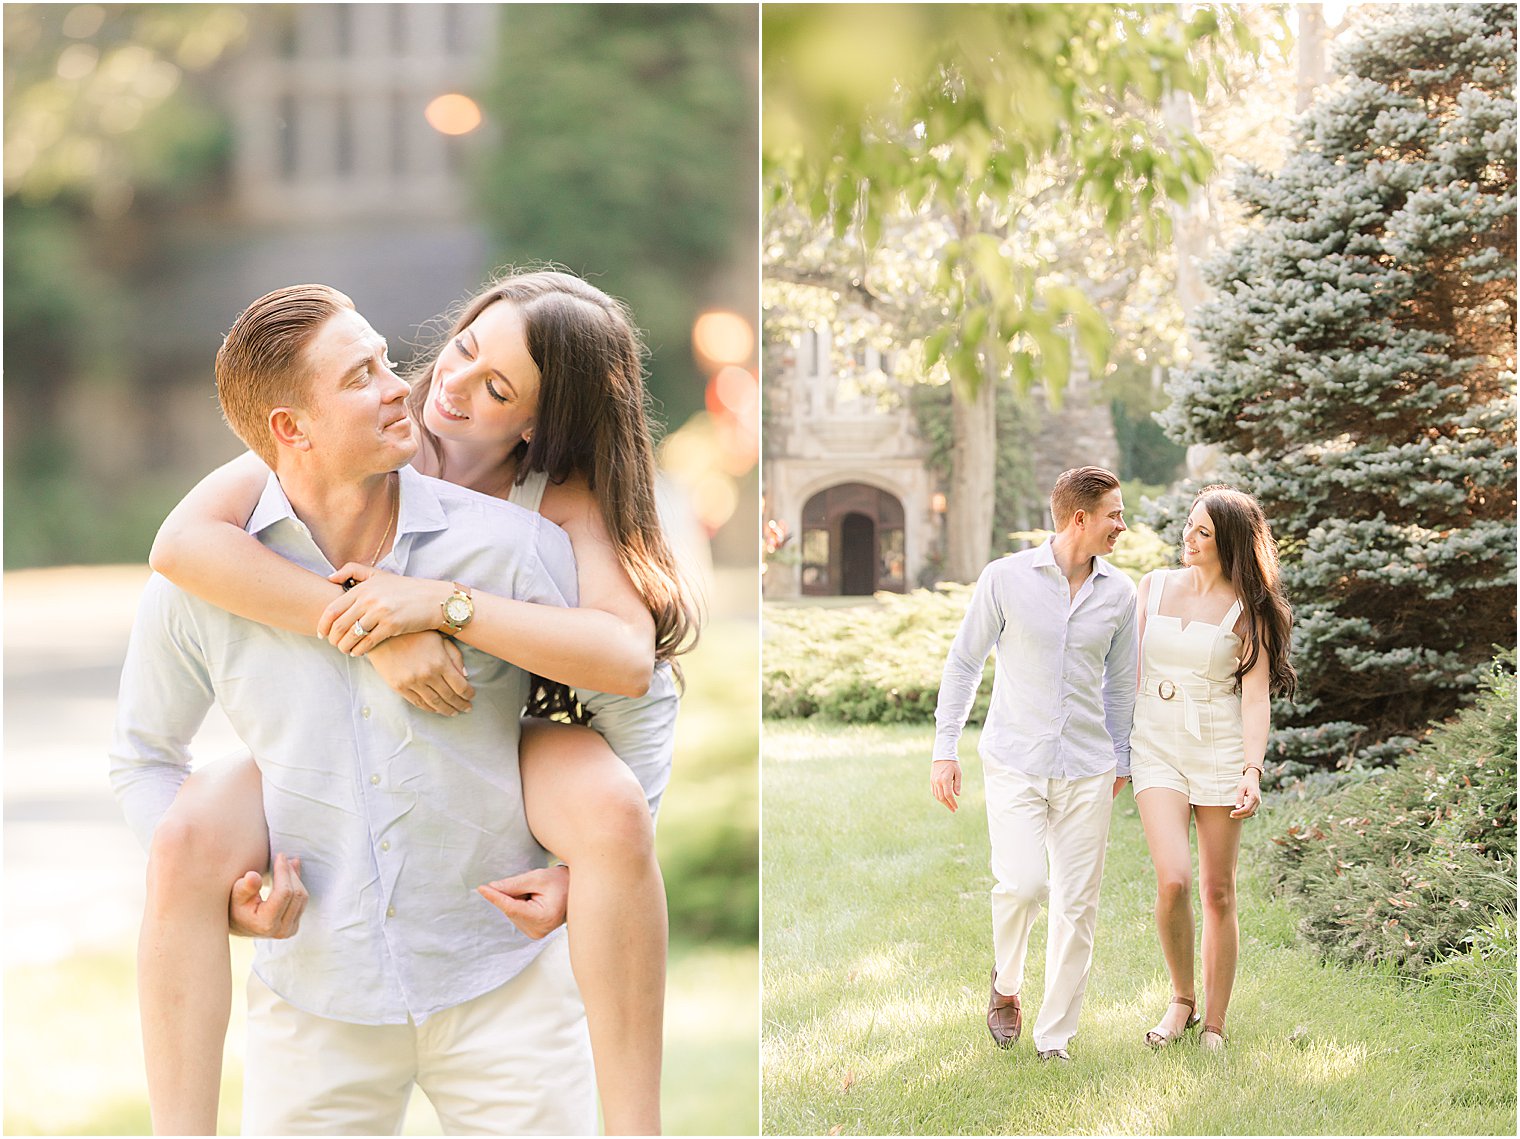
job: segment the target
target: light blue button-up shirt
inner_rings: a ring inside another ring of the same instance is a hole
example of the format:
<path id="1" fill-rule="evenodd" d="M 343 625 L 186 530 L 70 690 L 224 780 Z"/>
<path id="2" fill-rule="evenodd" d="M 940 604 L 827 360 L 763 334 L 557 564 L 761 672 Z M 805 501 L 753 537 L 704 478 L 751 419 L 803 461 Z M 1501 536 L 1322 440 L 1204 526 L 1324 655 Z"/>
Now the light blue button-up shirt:
<path id="1" fill-rule="evenodd" d="M 997 645 L 993 692 L 978 751 L 986 764 L 1048 778 L 1075 779 L 1114 771 L 1122 778 L 1130 773 L 1130 733 L 1136 694 L 1137 647 L 1136 586 L 1099 557 L 1074 599 L 1049 542 L 990 563 L 980 575 L 968 611 L 948 655 L 938 695 L 934 760 L 956 760 L 959 737 L 981 681 L 986 656 Z"/>
<path id="2" fill-rule="evenodd" d="M 188 744 L 215 700 L 260 766 L 272 850 L 299 857 L 310 898 L 295 937 L 256 942 L 254 972 L 296 1008 L 360 1025 L 416 1022 L 499 987 L 526 967 L 548 943 L 525 938 L 474 890 L 477 885 L 546 863 L 525 822 L 518 765 L 519 720 L 529 681 L 523 670 L 459 643 L 476 695 L 470 714 L 450 718 L 416 709 L 389 688 L 369 662 L 345 656 L 320 639 L 267 627 L 225 612 L 154 575 L 144 592 L 123 671 L 111 768 L 111 780 L 133 830 L 145 846 L 189 771 Z M 379 565 L 398 574 L 448 580 L 527 601 L 564 605 L 576 603 L 575 563 L 567 535 L 539 515 L 404 468 L 394 549 Z M 315 573 L 333 572 L 272 475 L 247 528 L 268 547 Z"/>

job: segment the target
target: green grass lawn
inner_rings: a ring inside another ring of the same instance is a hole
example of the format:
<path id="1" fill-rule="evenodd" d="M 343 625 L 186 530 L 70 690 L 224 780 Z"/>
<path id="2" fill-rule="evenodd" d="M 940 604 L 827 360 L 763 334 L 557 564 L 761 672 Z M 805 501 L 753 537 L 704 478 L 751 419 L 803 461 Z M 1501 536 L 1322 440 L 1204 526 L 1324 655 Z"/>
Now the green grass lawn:
<path id="1" fill-rule="evenodd" d="M 1035 928 L 1024 990 L 1026 1035 L 1010 1053 L 993 1048 L 984 1023 L 991 955 L 987 830 L 979 760 L 967 758 L 963 808 L 954 817 L 929 798 L 930 729 L 822 725 L 783 720 L 765 725 L 763 1088 L 767 1133 L 1027 1134 L 1056 1133 L 1244 1134 L 1516 1134 L 1515 1009 L 1464 1004 L 1440 986 L 1401 981 L 1384 970 L 1332 968 L 1295 941 L 1293 913 L 1267 894 L 1261 848 L 1273 824 L 1269 813 L 1250 824 L 1240 872 L 1241 962 L 1229 1020 L 1231 1046 L 1224 1056 L 1204 1054 L 1190 1041 L 1153 1054 L 1141 1041 L 1166 1005 L 1170 990 L 1151 920 L 1153 877 L 1133 799 L 1127 791 L 1117 804 L 1110 839 L 1094 967 L 1071 1066 L 1038 1064 L 1028 1035 L 1043 987 L 1044 918 Z M 974 757 L 976 732 L 968 732 L 961 756 Z"/>

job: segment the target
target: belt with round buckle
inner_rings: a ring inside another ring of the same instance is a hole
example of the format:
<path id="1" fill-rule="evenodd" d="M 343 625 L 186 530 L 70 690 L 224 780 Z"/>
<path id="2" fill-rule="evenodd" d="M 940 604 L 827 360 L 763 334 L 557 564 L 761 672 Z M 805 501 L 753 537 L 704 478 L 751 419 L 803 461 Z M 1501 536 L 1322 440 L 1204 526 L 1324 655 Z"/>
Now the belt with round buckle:
<path id="1" fill-rule="evenodd" d="M 1170 700 L 1176 695 L 1177 689 L 1176 685 L 1169 679 L 1160 680 L 1157 691 L 1162 700 Z"/>

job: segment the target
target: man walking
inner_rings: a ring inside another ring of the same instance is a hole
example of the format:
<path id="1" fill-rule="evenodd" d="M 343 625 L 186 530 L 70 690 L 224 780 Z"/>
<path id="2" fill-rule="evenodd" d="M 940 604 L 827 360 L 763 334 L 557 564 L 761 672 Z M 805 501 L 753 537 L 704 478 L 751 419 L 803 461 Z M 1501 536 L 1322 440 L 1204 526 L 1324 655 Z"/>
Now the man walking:
<path id="1" fill-rule="evenodd" d="M 412 1085 L 422 1086 L 450 1134 L 579 1134 L 595 1130 L 595 1100 L 585 1020 L 561 933 L 535 942 L 509 926 L 475 894 L 474 885 L 544 864 L 524 814 L 515 747 L 529 680 L 522 670 L 460 644 L 477 697 L 470 716 L 418 713 L 384 683 L 370 663 L 334 652 L 324 641 L 247 621 L 192 597 L 155 574 L 144 592 L 123 673 L 111 778 L 129 821 L 146 846 L 188 773 L 188 743 L 215 700 L 259 763 L 271 849 L 296 857 L 310 895 L 299 930 L 286 940 L 259 939 L 250 980 L 243 1130 L 245 1134 L 397 1134 Z M 460 626 L 471 617 L 470 584 L 529 601 L 564 605 L 575 600 L 574 559 L 565 533 L 521 509 L 421 475 L 406 466 L 418 444 L 403 402 L 409 389 L 389 366 L 385 343 L 342 294 L 318 284 L 279 290 L 254 302 L 232 326 L 217 360 L 218 392 L 229 424 L 274 471 L 247 528 L 269 548 L 321 575 L 350 560 L 375 562 L 399 573 L 460 582 L 448 620 Z"/>
<path id="2" fill-rule="evenodd" d="M 1134 584 L 1103 560 L 1125 528 L 1119 480 L 1103 468 L 1085 467 L 1062 473 L 1051 493 L 1051 512 L 1057 532 L 1046 544 L 994 561 L 983 570 L 945 666 L 938 699 L 931 782 L 934 797 L 955 812 L 962 782 L 956 747 L 981 679 L 987 653 L 997 646 L 993 697 L 980 742 L 991 845 L 994 964 L 987 1023 L 995 1044 L 1008 1049 L 1019 1038 L 1023 1022 L 1020 998 L 1030 932 L 1042 902 L 1049 898 L 1045 993 L 1033 1034 L 1040 1060 L 1070 1061 L 1066 1048 L 1075 1033 L 1090 967 L 1105 847 L 1113 800 L 1129 777 L 1129 737 L 1136 692 L 1137 651 Z"/>

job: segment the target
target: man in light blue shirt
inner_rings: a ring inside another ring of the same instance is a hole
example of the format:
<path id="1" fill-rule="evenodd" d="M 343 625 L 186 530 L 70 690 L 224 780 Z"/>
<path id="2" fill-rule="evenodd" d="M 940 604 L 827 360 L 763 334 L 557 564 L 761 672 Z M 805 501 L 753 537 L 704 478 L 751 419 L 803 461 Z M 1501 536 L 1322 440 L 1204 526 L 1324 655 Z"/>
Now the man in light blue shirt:
<path id="1" fill-rule="evenodd" d="M 1125 528 L 1118 479 L 1099 467 L 1065 471 L 1051 493 L 1051 511 L 1057 532 L 1046 544 L 998 560 L 985 568 L 947 659 L 938 698 L 931 784 L 934 796 L 953 812 L 962 786 L 957 744 L 982 678 L 985 657 L 996 646 L 995 687 L 978 749 L 983 761 L 994 879 L 992 902 L 995 961 L 986 1023 L 998 1047 L 1011 1048 L 1023 1028 L 1020 992 L 1031 929 L 1044 899 L 1050 898 L 1045 993 L 1034 1032 L 1035 1049 L 1041 1060 L 1068 1061 L 1090 967 L 1103 860 L 1112 803 L 1129 776 L 1129 737 L 1136 692 L 1137 646 L 1134 584 L 1103 560 Z"/>
<path id="2" fill-rule="evenodd" d="M 188 743 L 215 700 L 259 763 L 271 849 L 298 857 L 309 898 L 298 932 L 285 940 L 258 940 L 251 980 L 244 1133 L 389 1133 L 398 1130 L 412 1083 L 423 1086 L 449 1131 L 582 1133 L 595 1128 L 595 1099 L 583 1014 L 560 931 L 537 942 L 516 931 L 474 892 L 476 885 L 545 864 L 524 815 L 517 761 L 518 722 L 530 682 L 523 670 L 460 643 L 476 696 L 471 714 L 448 717 L 419 712 L 388 687 L 369 662 L 337 653 L 322 640 L 256 624 L 195 598 L 155 575 L 145 590 L 124 667 L 111 778 L 132 828 L 146 845 L 189 771 Z M 563 605 L 576 599 L 574 561 L 567 535 L 535 513 L 419 474 L 407 467 L 417 442 L 403 402 L 408 387 L 388 367 L 384 342 L 342 295 L 323 286 L 296 286 L 259 299 L 237 320 L 218 359 L 219 392 L 229 421 L 274 470 L 247 528 L 272 550 L 321 575 L 346 562 L 371 560 L 396 573 L 482 585 L 517 599 Z M 289 342 L 285 361 L 259 337 L 261 328 Z M 244 368 L 222 366 L 241 351 Z"/>

